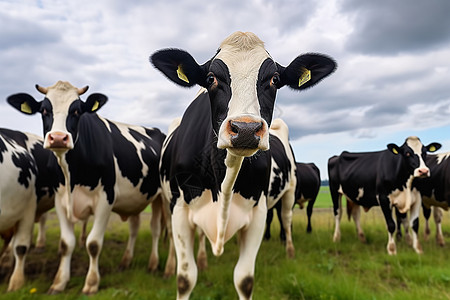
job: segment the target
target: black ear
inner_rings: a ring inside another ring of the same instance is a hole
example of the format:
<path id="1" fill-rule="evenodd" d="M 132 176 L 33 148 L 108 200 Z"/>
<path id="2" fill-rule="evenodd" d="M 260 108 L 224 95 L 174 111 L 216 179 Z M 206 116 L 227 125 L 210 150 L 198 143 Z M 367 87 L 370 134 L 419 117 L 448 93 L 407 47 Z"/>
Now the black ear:
<path id="1" fill-rule="evenodd" d="M 440 149 L 443 146 L 439 143 L 431 143 L 424 148 L 426 148 L 428 152 L 434 152 Z"/>
<path id="2" fill-rule="evenodd" d="M 25 114 L 31 115 L 34 114 L 39 111 L 41 103 L 35 100 L 31 95 L 24 93 L 17 93 L 19 94 L 14 94 L 10 96 L 7 98 L 7 102 L 12 106 L 21 112 Z"/>
<path id="3" fill-rule="evenodd" d="M 400 151 L 400 147 L 399 147 L 395 144 L 388 144 L 387 147 L 389 151 L 396 155 L 398 155 L 399 154 L 401 150 Z"/>
<path id="4" fill-rule="evenodd" d="M 89 95 L 85 103 L 84 110 L 85 108 L 85 112 L 95 112 L 99 109 L 106 103 L 108 99 L 107 96 L 104 95 L 100 93 L 94 93 L 90 95 Z"/>
<path id="5" fill-rule="evenodd" d="M 158 51 L 151 55 L 150 60 L 154 67 L 161 71 L 169 79 L 179 85 L 186 87 L 191 87 L 197 84 L 204 86 L 206 85 L 206 72 L 203 67 L 199 65 L 189 53 L 183 50 L 177 49 L 164 49 L 159 51 Z"/>
<path id="6" fill-rule="evenodd" d="M 280 79 L 281 83 L 278 87 L 287 85 L 293 89 L 300 90 L 306 89 L 313 86 L 336 70 L 338 64 L 331 58 L 322 54 L 309 53 L 301 55 L 296 58 L 286 67 L 279 66 Z"/>

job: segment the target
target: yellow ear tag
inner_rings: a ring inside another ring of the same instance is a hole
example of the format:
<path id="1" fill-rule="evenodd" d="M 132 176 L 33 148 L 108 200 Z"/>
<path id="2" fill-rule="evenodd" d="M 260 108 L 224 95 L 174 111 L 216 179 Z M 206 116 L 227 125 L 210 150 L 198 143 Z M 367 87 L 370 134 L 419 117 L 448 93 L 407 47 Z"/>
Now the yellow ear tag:
<path id="1" fill-rule="evenodd" d="M 309 69 L 303 68 L 303 72 L 299 79 L 299 82 L 298 87 L 302 86 L 303 85 L 311 79 L 311 71 Z"/>
<path id="2" fill-rule="evenodd" d="M 22 103 L 20 108 L 22 112 L 26 113 L 31 114 L 32 112 L 31 108 L 27 102 L 24 102 Z"/>
<path id="3" fill-rule="evenodd" d="M 189 83 L 189 81 L 187 77 L 184 73 L 182 69 L 181 65 L 179 65 L 177 71 L 178 78 L 187 83 Z"/>
<path id="4" fill-rule="evenodd" d="M 398 153 L 397 149 L 393 148 L 392 147 L 392 152 L 397 155 Z"/>
<path id="5" fill-rule="evenodd" d="M 97 101 L 96 100 L 93 106 L 91 111 L 96 111 L 97 110 L 99 106 L 99 102 Z"/>
<path id="6" fill-rule="evenodd" d="M 436 151 L 436 147 L 432 145 L 431 147 L 430 145 L 429 152 L 435 152 Z"/>

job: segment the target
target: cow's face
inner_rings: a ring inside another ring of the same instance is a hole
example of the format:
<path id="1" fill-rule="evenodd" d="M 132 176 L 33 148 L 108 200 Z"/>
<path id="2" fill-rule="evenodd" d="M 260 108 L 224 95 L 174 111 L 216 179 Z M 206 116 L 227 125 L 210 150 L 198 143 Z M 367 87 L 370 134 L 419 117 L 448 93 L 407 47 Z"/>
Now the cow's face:
<path id="1" fill-rule="evenodd" d="M 441 144 L 437 143 L 432 143 L 427 146 L 423 145 L 418 137 L 408 137 L 403 145 L 400 147 L 394 144 L 390 144 L 387 146 L 390 151 L 396 155 L 400 155 L 404 161 L 410 173 L 414 177 L 430 177 L 430 172 L 429 168 L 425 164 L 427 152 L 434 152 L 441 148 Z"/>
<path id="2" fill-rule="evenodd" d="M 312 86 L 334 71 L 336 65 L 334 61 L 326 56 L 315 54 L 309 54 L 297 57 L 288 67 L 282 67 L 273 60 L 265 49 L 262 41 L 252 33 L 236 32 L 223 41 L 218 51 L 214 57 L 203 65 L 198 65 L 192 56 L 183 50 L 169 49 L 158 51 L 151 56 L 151 62 L 170 79 L 180 85 L 189 87 L 197 84 L 207 89 L 211 103 L 212 126 L 218 138 L 217 147 L 227 149 L 230 153 L 240 156 L 251 156 L 259 150 L 269 150 L 269 131 L 277 89 L 285 85 L 298 90 L 304 89 Z"/>
<path id="3" fill-rule="evenodd" d="M 82 114 L 87 113 L 94 112 L 100 108 L 107 100 L 106 96 L 97 93 L 89 96 L 86 102 L 82 101 L 79 96 L 86 92 L 88 87 L 81 89 L 74 87 L 69 82 L 58 81 L 55 85 L 46 88 L 36 85 L 36 89 L 45 95 L 44 101 L 36 101 L 32 96 L 23 93 L 12 95 L 6 100 L 14 107 L 25 114 L 33 114 L 39 111 L 42 116 L 44 135 L 44 148 L 50 149 L 57 152 L 64 152 L 73 148 L 77 135 L 78 122 Z"/>

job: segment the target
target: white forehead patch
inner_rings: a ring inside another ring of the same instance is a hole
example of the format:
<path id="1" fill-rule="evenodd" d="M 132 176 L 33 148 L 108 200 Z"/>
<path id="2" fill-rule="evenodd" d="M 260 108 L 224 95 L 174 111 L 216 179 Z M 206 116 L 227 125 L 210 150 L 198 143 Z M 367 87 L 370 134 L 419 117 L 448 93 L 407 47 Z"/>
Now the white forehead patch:
<path id="1" fill-rule="evenodd" d="M 52 104 L 53 108 L 53 114 L 60 113 L 67 113 L 71 103 L 79 98 L 78 93 L 78 89 L 70 84 L 69 82 L 58 81 L 54 86 L 48 87 L 48 90 L 46 96 Z"/>
<path id="2" fill-rule="evenodd" d="M 422 153 L 422 149 L 423 145 L 418 137 L 413 136 L 406 138 L 406 143 L 414 152 L 416 154 L 420 157 Z"/>
<path id="3" fill-rule="evenodd" d="M 263 62 L 270 57 L 264 48 L 264 44 L 257 36 L 252 33 L 248 33 L 236 32 L 223 41 L 220 47 L 220 51 L 215 58 L 220 59 L 227 65 L 231 78 L 231 89 L 232 93 L 229 105 L 229 116 L 241 114 L 254 114 L 259 115 L 260 108 L 257 99 L 257 91 L 256 87 L 260 68 Z"/>

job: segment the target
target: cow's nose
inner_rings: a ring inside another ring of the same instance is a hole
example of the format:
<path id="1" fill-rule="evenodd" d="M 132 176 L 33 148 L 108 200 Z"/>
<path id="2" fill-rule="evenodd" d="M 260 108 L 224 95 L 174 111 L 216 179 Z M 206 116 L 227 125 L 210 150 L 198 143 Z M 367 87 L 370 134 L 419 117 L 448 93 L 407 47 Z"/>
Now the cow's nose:
<path id="1" fill-rule="evenodd" d="M 69 139 L 69 135 L 65 133 L 61 132 L 53 132 L 55 133 L 50 133 L 48 136 L 48 143 L 50 146 L 50 148 L 68 148 Z"/>
<path id="2" fill-rule="evenodd" d="M 423 177 L 428 176 L 429 172 L 430 171 L 426 168 L 422 168 L 418 170 L 419 174 L 419 176 Z"/>
<path id="3" fill-rule="evenodd" d="M 263 122 L 247 122 L 235 121 L 231 120 L 229 124 L 230 124 L 231 134 L 231 142 L 233 147 L 240 148 L 244 148 L 253 149 L 258 147 L 260 139 L 258 132 L 263 128 Z"/>

